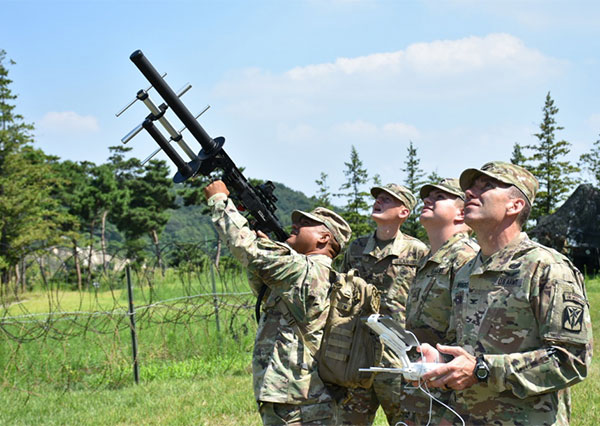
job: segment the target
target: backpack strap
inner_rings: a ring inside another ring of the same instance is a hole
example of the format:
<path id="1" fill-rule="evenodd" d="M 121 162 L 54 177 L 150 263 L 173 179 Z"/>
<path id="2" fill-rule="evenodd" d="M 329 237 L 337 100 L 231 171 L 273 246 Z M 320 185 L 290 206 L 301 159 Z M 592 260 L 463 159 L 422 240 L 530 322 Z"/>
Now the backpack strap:
<path id="1" fill-rule="evenodd" d="M 318 351 L 318 347 L 313 343 L 309 341 L 305 338 L 307 331 L 303 324 L 298 323 L 292 314 L 288 307 L 286 302 L 280 297 L 282 296 L 277 296 L 275 300 L 276 300 L 276 307 L 282 314 L 288 323 L 294 330 L 298 335 L 304 346 L 309 350 L 310 354 L 314 357 Z"/>

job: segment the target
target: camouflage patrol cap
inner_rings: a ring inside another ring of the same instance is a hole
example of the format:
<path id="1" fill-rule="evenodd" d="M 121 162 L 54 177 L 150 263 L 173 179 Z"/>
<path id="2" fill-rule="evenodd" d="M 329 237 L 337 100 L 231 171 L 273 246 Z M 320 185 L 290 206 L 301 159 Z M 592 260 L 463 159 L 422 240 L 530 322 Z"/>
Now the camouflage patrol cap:
<path id="1" fill-rule="evenodd" d="M 522 192 L 531 205 L 532 205 L 539 187 L 539 183 L 535 176 L 523 167 L 505 162 L 495 161 L 484 164 L 480 169 L 468 169 L 462 172 L 460 179 L 460 185 L 463 190 L 469 188 L 478 176 L 483 175 L 489 176 L 502 182 L 514 186 Z"/>
<path id="2" fill-rule="evenodd" d="M 383 186 L 378 186 L 372 187 L 370 191 L 373 197 L 377 197 L 382 191 L 387 193 L 396 199 L 402 202 L 408 209 L 412 211 L 415 206 L 417 202 L 416 198 L 409 189 L 401 185 L 390 183 Z"/>
<path id="3" fill-rule="evenodd" d="M 446 178 L 441 180 L 438 184 L 430 183 L 423 186 L 420 190 L 420 197 L 422 200 L 427 197 L 432 190 L 437 189 L 450 194 L 457 196 L 463 200 L 465 199 L 465 195 L 460 186 L 458 179 L 454 178 Z"/>
<path id="4" fill-rule="evenodd" d="M 304 216 L 312 220 L 322 224 L 330 231 L 337 242 L 340 246 L 340 250 L 343 250 L 351 237 L 352 231 L 349 225 L 341 216 L 329 209 L 322 207 L 317 207 L 309 213 L 304 211 L 296 210 L 293 211 L 291 217 L 293 222 L 297 222 L 300 218 L 300 216 Z"/>

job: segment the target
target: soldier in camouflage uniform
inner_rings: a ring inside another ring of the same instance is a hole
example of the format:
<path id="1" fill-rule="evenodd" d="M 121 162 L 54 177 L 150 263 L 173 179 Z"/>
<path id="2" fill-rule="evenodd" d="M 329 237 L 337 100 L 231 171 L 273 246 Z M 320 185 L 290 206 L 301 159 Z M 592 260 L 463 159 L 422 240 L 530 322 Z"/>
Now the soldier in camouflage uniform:
<path id="1" fill-rule="evenodd" d="M 394 184 L 373 187 L 370 192 L 375 199 L 371 216 L 378 226 L 373 234 L 356 239 L 349 247 L 345 255 L 342 267 L 343 272 L 353 269 L 357 270 L 359 276 L 377 287 L 381 292 L 381 304 L 380 313 L 392 317 L 403 326 L 405 322 L 405 308 L 409 285 L 413 281 L 418 263 L 428 250 L 427 246 L 420 241 L 401 232 L 400 227 L 409 216 L 416 203 L 414 195 L 405 187 Z M 391 425 L 404 418 L 401 405 L 402 389 L 400 375 L 388 373 L 377 373 L 371 389 L 348 389 L 346 397 L 339 406 L 339 414 L 342 424 L 361 425 L 372 424 L 377 410 L 381 404 Z M 391 351 L 384 351 L 382 367 L 402 367 L 401 363 Z"/>
<path id="2" fill-rule="evenodd" d="M 257 330 L 252 362 L 254 391 L 264 425 L 318 425 L 335 423 L 335 402 L 330 392 L 319 376 L 313 353 L 320 345 L 329 308 L 330 273 L 332 260 L 349 240 L 351 233 L 350 227 L 340 216 L 328 209 L 317 208 L 310 213 L 295 210 L 292 215 L 293 222 L 291 235 L 285 243 L 273 242 L 263 234 L 250 231 L 247 221 L 227 197 L 229 193 L 223 181 L 216 181 L 205 188 L 205 194 L 212 211 L 212 220 L 219 234 L 226 242 L 233 255 L 245 266 L 252 277 L 250 283 L 255 286 L 257 277 L 269 290 Z M 258 293 L 258 287 L 253 287 L 254 292 Z"/>
<path id="3" fill-rule="evenodd" d="M 481 251 L 458 272 L 453 284 L 452 296 L 453 308 L 451 324 L 456 330 L 456 346 L 436 346 L 440 353 L 453 356 L 452 361 L 422 376 L 433 386 L 447 386 L 455 390 L 455 405 L 469 424 L 533 424 L 537 425 L 568 424 L 570 419 L 570 386 L 581 381 L 586 377 L 592 354 L 592 333 L 588 301 L 582 276 L 567 258 L 555 251 L 532 241 L 521 230 L 527 218 L 539 184 L 533 175 L 521 167 L 504 162 L 491 162 L 478 169 L 467 169 L 461 174 L 460 183 L 466 194 L 465 221 L 476 231 Z M 429 361 L 440 355 L 434 348 L 423 345 L 422 350 Z"/>
<path id="4" fill-rule="evenodd" d="M 440 182 L 424 185 L 419 192 L 424 204 L 419 220 L 426 230 L 430 244 L 430 253 L 420 261 L 415 279 L 410 288 L 407 304 L 406 329 L 412 331 L 421 343 L 428 343 L 433 345 L 437 343 L 448 344 L 455 341 L 455 335 L 449 327 L 451 308 L 451 283 L 457 272 L 465 263 L 477 254 L 479 247 L 469 236 L 471 230 L 464 222 L 464 193 L 460 187 L 458 179 L 444 179 Z M 418 425 L 429 423 L 430 398 L 420 390 L 409 384 L 405 384 L 402 405 L 407 413 L 405 423 Z M 446 408 L 435 402 L 431 405 L 432 411 L 431 424 L 439 424 Z M 428 389 L 437 399 L 447 404 L 450 397 L 450 392 Z"/>

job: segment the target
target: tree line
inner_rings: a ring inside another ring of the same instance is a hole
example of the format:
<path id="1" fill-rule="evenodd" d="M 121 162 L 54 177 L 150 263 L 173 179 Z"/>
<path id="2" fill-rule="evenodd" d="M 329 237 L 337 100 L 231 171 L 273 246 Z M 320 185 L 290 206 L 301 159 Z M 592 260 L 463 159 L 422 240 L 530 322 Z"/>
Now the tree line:
<path id="1" fill-rule="evenodd" d="M 203 204 L 202 190 L 207 178 L 191 179 L 175 189 L 166 161 L 152 160 L 142 166 L 141 160 L 127 156 L 130 149 L 123 146 L 109 146 L 110 155 L 106 163 L 98 165 L 88 161 L 76 162 L 61 159 L 34 147 L 33 129 L 16 110 L 16 95 L 11 92 L 8 66 L 15 64 L 6 58 L 6 52 L 0 49 L 0 282 L 2 286 L 20 277 L 19 263 L 27 256 L 56 245 L 71 247 L 77 286 L 81 289 L 85 280 L 90 281 L 94 275 L 91 259 L 98 246 L 103 259 L 101 268 L 106 268 L 111 243 L 124 250 L 124 255 L 131 259 L 143 258 L 149 240 L 159 265 L 163 263 L 160 238 L 172 212 L 182 205 L 191 206 Z M 564 160 L 569 151 L 569 141 L 557 140 L 556 132 L 564 129 L 556 124 L 557 108 L 548 92 L 543 110 L 543 118 L 534 144 L 515 143 L 510 161 L 527 167 L 539 178 L 541 186 L 532 216 L 534 220 L 553 212 L 581 180 L 579 173 L 583 170 L 589 171 L 597 186 L 600 181 L 600 140 L 595 142 L 590 152 L 581 156 L 577 167 Z M 374 228 L 369 218 L 372 201 L 368 191 L 371 186 L 381 184 L 379 175 L 368 173 L 357 151 L 352 145 L 349 160 L 344 163 L 345 182 L 336 190 L 329 188 L 327 173 L 322 172 L 316 182 L 319 190 L 311 199 L 313 203 L 337 209 L 351 225 L 355 236 L 364 235 Z M 421 167 L 417 147 L 410 140 L 401 172 L 405 175 L 402 183 L 416 194 L 423 183 L 439 181 L 440 177 L 436 171 L 425 172 Z M 418 207 L 403 227 L 403 232 L 425 240 L 427 236 L 418 221 Z M 88 262 L 80 262 L 82 251 L 88 258 Z"/>
<path id="2" fill-rule="evenodd" d="M 589 152 L 581 155 L 576 165 L 565 159 L 570 151 L 571 143 L 562 139 L 558 140 L 556 132 L 565 129 L 557 124 L 556 117 L 559 110 L 548 91 L 542 110 L 543 115 L 538 132 L 533 134 L 536 141 L 529 144 L 514 143 L 511 158 L 506 160 L 526 168 L 534 174 L 540 183 L 540 187 L 533 205 L 528 226 L 535 225 L 541 217 L 554 213 L 580 183 L 588 182 L 600 187 L 600 139 L 596 140 Z M 381 183 L 378 174 L 370 176 L 363 164 L 355 147 L 351 146 L 350 161 L 344 163 L 345 167 L 344 172 L 346 179 L 337 192 L 332 191 L 327 182 L 328 175 L 323 171 L 315 182 L 319 188 L 314 198 L 320 205 L 333 206 L 333 199 L 339 197 L 344 198 L 346 202 L 342 209 L 342 214 L 352 227 L 354 236 L 363 235 L 375 229 L 369 218 L 370 209 L 372 202 L 367 188 Z M 398 182 L 409 189 L 418 197 L 419 190 L 425 183 L 438 182 L 443 178 L 434 170 L 427 173 L 421 167 L 417 147 L 409 141 L 403 166 L 400 170 L 404 176 L 403 180 Z M 417 219 L 422 205 L 420 199 L 412 214 L 402 226 L 402 232 L 427 242 L 427 234 Z M 587 179 L 581 172 L 587 172 Z"/>

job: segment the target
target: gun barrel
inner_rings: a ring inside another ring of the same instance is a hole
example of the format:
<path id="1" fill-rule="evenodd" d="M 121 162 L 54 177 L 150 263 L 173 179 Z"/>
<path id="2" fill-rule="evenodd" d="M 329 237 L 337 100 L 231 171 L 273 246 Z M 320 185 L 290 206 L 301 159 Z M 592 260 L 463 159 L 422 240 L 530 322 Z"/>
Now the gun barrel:
<path id="1" fill-rule="evenodd" d="M 137 50 L 130 55 L 130 59 L 137 67 L 157 91 L 191 133 L 201 145 L 206 155 L 210 156 L 216 153 L 220 147 L 206 132 L 197 121 L 193 115 L 187 108 L 175 93 L 160 75 L 146 57 L 141 50 Z"/>

